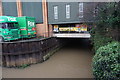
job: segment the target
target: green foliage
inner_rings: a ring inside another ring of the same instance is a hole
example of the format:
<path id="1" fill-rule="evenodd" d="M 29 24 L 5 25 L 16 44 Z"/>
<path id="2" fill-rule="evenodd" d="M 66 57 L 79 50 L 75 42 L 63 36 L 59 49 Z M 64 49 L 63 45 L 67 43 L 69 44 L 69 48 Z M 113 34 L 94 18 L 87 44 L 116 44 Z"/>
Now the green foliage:
<path id="1" fill-rule="evenodd" d="M 105 45 L 109 43 L 110 42 L 116 40 L 114 41 L 119 41 L 120 39 L 120 34 L 119 36 L 120 28 L 120 2 L 111 2 L 107 3 L 103 3 L 99 5 L 98 6 L 98 13 L 96 17 L 97 19 L 95 23 L 96 26 L 92 28 L 91 32 L 90 32 L 92 37 L 91 38 L 94 48 L 95 51 L 100 47 Z"/>
<path id="2" fill-rule="evenodd" d="M 115 2 L 111 2 L 107 3 L 103 5 L 99 5 L 98 8 L 98 14 L 96 18 L 98 19 L 97 23 L 96 21 L 97 27 L 101 28 L 105 27 L 109 28 L 113 28 L 114 30 L 115 27 L 120 28 L 120 5 L 119 7 L 120 1 L 119 3 Z"/>
<path id="3" fill-rule="evenodd" d="M 23 64 L 23 65 L 18 67 L 18 68 L 23 69 L 31 65 L 27 64 Z"/>
<path id="4" fill-rule="evenodd" d="M 96 34 L 93 39 L 94 43 L 93 44 L 95 52 L 99 47 L 100 47 L 105 45 L 111 42 L 112 40 L 113 42 L 112 38 L 110 38 L 100 35 L 96 33 Z"/>
<path id="5" fill-rule="evenodd" d="M 100 47 L 106 45 L 111 42 L 115 40 L 111 37 L 106 36 L 105 30 L 104 29 L 100 29 L 98 30 L 95 28 L 93 28 L 90 33 L 91 33 L 91 38 L 93 46 L 94 51 L 95 51 Z"/>
<path id="6" fill-rule="evenodd" d="M 90 32 L 92 36 L 91 39 L 92 40 L 95 52 L 96 53 L 93 59 L 93 73 L 96 79 L 99 80 L 120 80 L 120 43 L 118 42 L 112 42 L 115 41 L 120 41 L 120 34 L 119 36 L 120 28 L 120 2 L 111 2 L 103 4 L 98 5 L 98 12 L 96 18 L 95 27 L 92 28 L 91 32 Z"/>
<path id="7" fill-rule="evenodd" d="M 120 43 L 118 42 L 111 42 L 113 43 L 109 43 L 108 45 L 100 47 L 97 51 L 93 59 L 93 66 L 92 64 L 93 68 L 93 73 L 97 80 L 120 80 Z"/>

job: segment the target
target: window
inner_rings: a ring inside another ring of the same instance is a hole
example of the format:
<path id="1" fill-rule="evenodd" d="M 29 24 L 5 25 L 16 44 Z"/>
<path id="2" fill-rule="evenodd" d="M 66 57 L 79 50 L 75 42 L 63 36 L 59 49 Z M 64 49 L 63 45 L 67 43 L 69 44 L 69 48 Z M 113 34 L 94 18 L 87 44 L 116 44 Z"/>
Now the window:
<path id="1" fill-rule="evenodd" d="M 98 13 L 98 6 L 94 8 L 93 13 L 93 17 L 97 17 L 96 16 Z"/>
<path id="2" fill-rule="evenodd" d="M 54 19 L 58 19 L 58 6 L 54 6 Z"/>
<path id="3" fill-rule="evenodd" d="M 0 28 L 5 29 L 17 29 L 18 25 L 18 23 L 0 23 Z"/>
<path id="4" fill-rule="evenodd" d="M 83 3 L 79 3 L 79 12 L 83 12 Z"/>
<path id="5" fill-rule="evenodd" d="M 9 29 L 17 29 L 18 26 L 15 26 L 19 23 L 7 23 L 8 30 Z"/>
<path id="6" fill-rule="evenodd" d="M 66 18 L 69 19 L 70 17 L 70 5 L 66 5 Z"/>
<path id="7" fill-rule="evenodd" d="M 79 18 L 83 18 L 83 3 L 79 3 Z"/>
<path id="8" fill-rule="evenodd" d="M 0 28 L 5 29 L 7 25 L 7 23 L 0 23 Z"/>

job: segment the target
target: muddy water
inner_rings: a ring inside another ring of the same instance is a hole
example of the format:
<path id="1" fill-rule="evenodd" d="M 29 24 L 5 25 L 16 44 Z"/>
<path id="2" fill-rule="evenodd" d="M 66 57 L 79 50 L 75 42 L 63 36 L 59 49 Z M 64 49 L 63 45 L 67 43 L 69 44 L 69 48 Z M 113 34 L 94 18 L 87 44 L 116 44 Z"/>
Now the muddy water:
<path id="1" fill-rule="evenodd" d="M 3 77 L 6 78 L 92 78 L 93 76 L 92 74 L 91 63 L 93 55 L 93 53 L 91 51 L 89 46 L 88 46 L 86 41 L 82 40 L 76 40 L 74 44 L 73 41 L 69 41 L 68 45 L 64 47 L 54 54 L 50 59 L 43 63 L 31 65 L 30 67 L 23 69 L 6 68 L 3 68 Z"/>

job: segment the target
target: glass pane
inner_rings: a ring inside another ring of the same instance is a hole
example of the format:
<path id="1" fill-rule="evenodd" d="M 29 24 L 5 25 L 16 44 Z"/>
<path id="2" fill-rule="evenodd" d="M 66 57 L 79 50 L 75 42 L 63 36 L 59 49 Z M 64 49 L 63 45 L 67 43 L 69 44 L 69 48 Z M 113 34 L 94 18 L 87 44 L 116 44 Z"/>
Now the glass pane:
<path id="1" fill-rule="evenodd" d="M 17 29 L 18 26 L 15 25 L 19 23 L 7 23 L 7 28 L 10 29 Z"/>
<path id="2" fill-rule="evenodd" d="M 58 19 L 58 6 L 54 6 L 54 19 Z"/>
<path id="3" fill-rule="evenodd" d="M 66 17 L 67 19 L 70 18 L 70 5 L 66 5 Z"/>
<path id="4" fill-rule="evenodd" d="M 79 12 L 83 12 L 83 3 L 79 3 Z"/>
<path id="5" fill-rule="evenodd" d="M 0 23 L 0 28 L 5 29 L 7 25 L 7 23 Z"/>
<path id="6" fill-rule="evenodd" d="M 83 18 L 83 3 L 79 3 L 79 18 Z"/>

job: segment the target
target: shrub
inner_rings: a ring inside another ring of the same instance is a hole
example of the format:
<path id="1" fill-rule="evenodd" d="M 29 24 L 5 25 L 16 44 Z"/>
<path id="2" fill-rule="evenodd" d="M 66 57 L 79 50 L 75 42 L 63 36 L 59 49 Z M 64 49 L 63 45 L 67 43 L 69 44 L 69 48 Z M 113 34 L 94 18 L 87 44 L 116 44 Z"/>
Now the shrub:
<path id="1" fill-rule="evenodd" d="M 120 33 L 119 35 L 120 29 L 120 1 L 118 2 L 114 2 L 104 3 L 100 3 L 97 5 L 96 6 L 97 12 L 96 10 L 96 15 L 94 24 L 94 28 L 93 26 L 90 32 L 92 36 L 91 38 L 94 48 L 95 51 L 100 47 L 105 45 L 114 40 L 116 41 L 120 41 Z"/>
<path id="2" fill-rule="evenodd" d="M 93 47 L 95 51 L 100 47 L 106 45 L 111 42 L 113 41 L 113 39 L 108 37 L 106 37 L 102 35 L 101 35 L 98 33 L 97 32 L 94 36 L 93 40 L 92 38 L 93 43 Z"/>
<path id="3" fill-rule="evenodd" d="M 92 63 L 93 69 L 93 75 L 95 76 L 96 80 L 120 80 L 120 43 L 118 42 L 111 42 L 113 43 L 109 43 L 108 45 L 101 47 L 97 50 L 95 55 L 93 59 L 93 65 Z"/>

